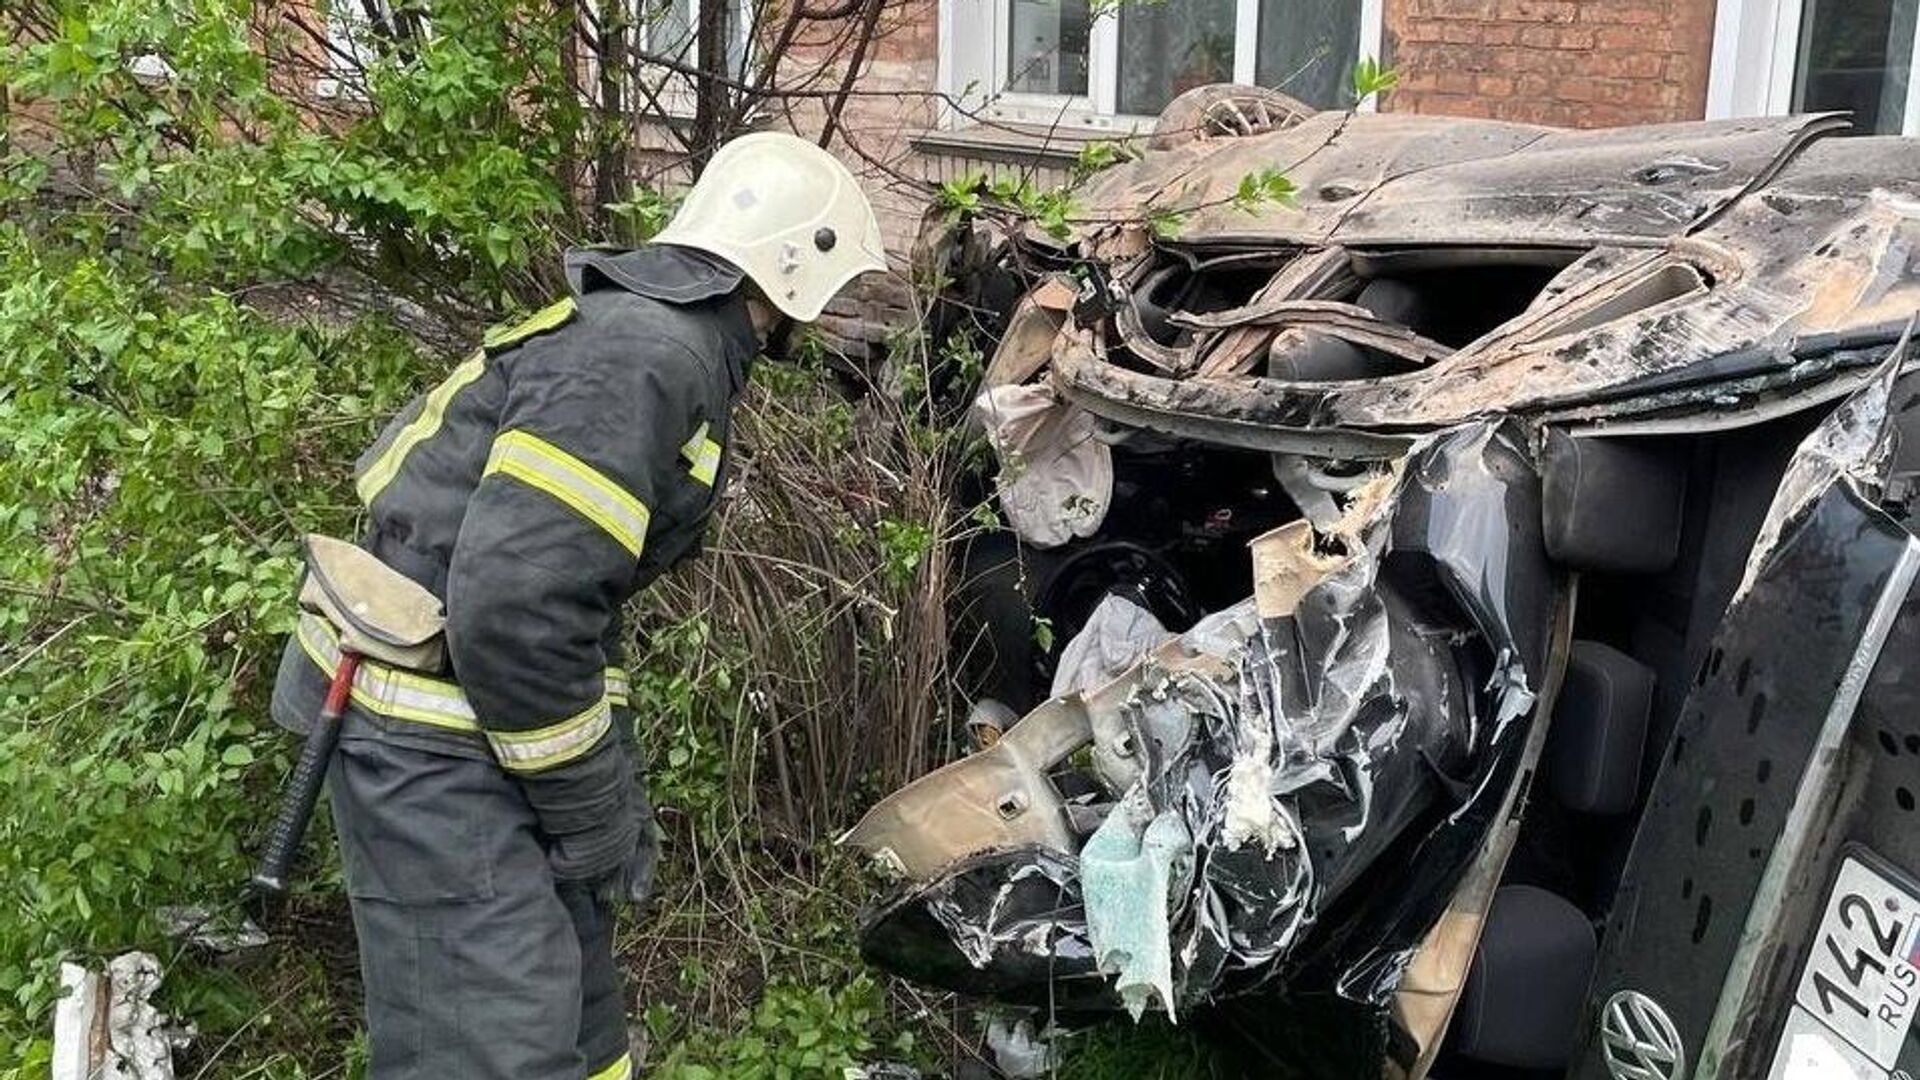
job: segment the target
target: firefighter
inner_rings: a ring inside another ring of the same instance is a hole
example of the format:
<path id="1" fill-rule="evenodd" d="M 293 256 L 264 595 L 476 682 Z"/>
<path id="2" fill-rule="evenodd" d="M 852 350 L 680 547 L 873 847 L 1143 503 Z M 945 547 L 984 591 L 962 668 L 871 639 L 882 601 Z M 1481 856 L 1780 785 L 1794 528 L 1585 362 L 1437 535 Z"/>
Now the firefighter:
<path id="1" fill-rule="evenodd" d="M 727 476 L 730 414 L 755 354 L 784 319 L 808 323 L 855 276 L 884 268 L 877 222 L 853 175 L 826 151 L 791 135 L 764 133 L 741 137 L 719 150 L 657 241 L 632 251 L 572 251 L 564 261 L 570 295 L 515 326 L 489 333 L 478 350 L 396 417 L 358 462 L 354 483 L 371 521 L 361 546 L 445 603 L 445 670 L 410 670 L 362 662 L 327 780 L 364 971 L 371 1080 L 622 1080 L 632 1074 L 621 977 L 611 948 L 614 904 L 645 898 L 657 853 L 652 817 L 637 773 L 620 648 L 623 603 L 695 547 Z M 339 631 L 321 615 L 306 614 L 288 645 L 274 690 L 274 719 L 298 732 L 312 722 L 339 654 Z"/>

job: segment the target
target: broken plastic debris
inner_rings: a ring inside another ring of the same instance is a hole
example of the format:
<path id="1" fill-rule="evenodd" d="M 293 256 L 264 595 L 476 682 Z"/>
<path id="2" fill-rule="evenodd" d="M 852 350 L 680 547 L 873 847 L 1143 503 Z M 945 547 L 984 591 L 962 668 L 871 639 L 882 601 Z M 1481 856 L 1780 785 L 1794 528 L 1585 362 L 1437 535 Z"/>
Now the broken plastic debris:
<path id="1" fill-rule="evenodd" d="M 1322 988 L 1364 1009 L 1386 1009 L 1407 959 L 1425 936 L 1499 806 L 1538 686 L 1559 585 L 1540 544 L 1538 480 L 1514 431 L 1474 424 L 1424 441 L 1406 462 L 1359 486 L 1327 535 L 1292 538 L 1303 558 L 1292 560 L 1303 581 L 1268 580 L 1266 618 L 1253 597 L 1208 616 L 1104 685 L 1047 700 L 1008 730 L 1002 743 L 1031 749 L 1016 755 L 973 755 L 922 778 L 875 807 L 845 839 L 862 850 L 911 852 L 906 880 L 863 919 L 863 951 L 870 960 L 924 981 L 1017 1004 L 1142 1012 L 1152 1002 L 1172 1013 L 1260 989 L 1285 976 L 1288 990 Z M 1368 889 L 1366 873 L 1385 857 L 1411 870 L 1409 889 Z M 1012 793 L 1028 797 L 1010 819 L 994 811 Z"/>
<path id="2" fill-rule="evenodd" d="M 919 1070 L 908 1064 L 896 1062 L 881 1062 L 845 1067 L 842 1072 L 843 1080 L 921 1080 L 922 1075 Z"/>
<path id="3" fill-rule="evenodd" d="M 178 1025 L 150 1002 L 163 980 L 160 962 L 149 953 L 131 952 L 113 958 L 101 972 L 73 963 L 62 963 L 60 972 L 63 997 L 55 1009 L 53 1057 L 50 1080 L 174 1080 L 173 1053 L 190 1045 L 196 1033 L 191 1025 Z"/>
<path id="4" fill-rule="evenodd" d="M 1830 486 L 1843 479 L 1867 486 L 1876 486 L 1892 454 L 1893 425 L 1888 422 L 1893 386 L 1909 358 L 1914 324 L 1910 321 L 1904 334 L 1869 383 L 1846 399 L 1802 440 L 1780 482 L 1756 538 L 1735 600 L 1747 595 L 1765 563 L 1775 552 L 1787 526 L 1801 517 Z"/>
<path id="5" fill-rule="evenodd" d="M 1018 716 L 1010 706 L 993 698 L 983 698 L 971 704 L 966 721 L 966 728 L 969 734 L 970 750 L 974 752 L 987 749 L 994 745 L 1017 720 Z"/>
<path id="6" fill-rule="evenodd" d="M 1034 1020 L 1027 1016 L 1011 1016 L 997 1012 L 988 1021 L 984 1041 L 993 1058 L 993 1064 L 1000 1074 L 1010 1080 L 1030 1080 L 1048 1075 L 1056 1065 L 1052 1043 L 1042 1034 L 1036 1033 Z"/>

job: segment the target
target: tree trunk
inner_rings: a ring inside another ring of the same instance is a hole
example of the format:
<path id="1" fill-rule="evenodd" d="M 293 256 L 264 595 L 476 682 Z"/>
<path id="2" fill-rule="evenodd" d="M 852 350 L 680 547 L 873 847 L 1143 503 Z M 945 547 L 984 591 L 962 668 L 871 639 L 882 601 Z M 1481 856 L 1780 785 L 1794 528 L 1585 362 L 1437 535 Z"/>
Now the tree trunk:
<path id="1" fill-rule="evenodd" d="M 737 120 L 732 114 L 733 94 L 726 81 L 736 79 L 727 62 L 727 47 L 732 31 L 732 0 L 704 0 L 699 7 L 697 38 L 698 67 L 704 74 L 696 80 L 696 101 L 692 155 L 696 171 L 703 168 L 712 155 L 732 133 Z"/>

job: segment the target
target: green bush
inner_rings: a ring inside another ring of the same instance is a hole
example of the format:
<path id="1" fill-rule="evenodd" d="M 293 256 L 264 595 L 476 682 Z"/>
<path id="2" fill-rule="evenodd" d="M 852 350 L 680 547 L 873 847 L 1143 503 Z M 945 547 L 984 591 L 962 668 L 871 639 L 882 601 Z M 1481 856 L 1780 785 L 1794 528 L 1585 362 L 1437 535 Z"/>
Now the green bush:
<path id="1" fill-rule="evenodd" d="M 434 32 L 402 43 L 364 38 L 364 84 L 333 102 L 311 97 L 313 68 L 295 63 L 327 5 L 270 10 L 235 0 L 32 0 L 8 7 L 0 60 L 0 436 L 0 690 L 0 1040 L 0 1075 L 38 1076 L 59 959 L 145 947 L 170 955 L 152 916 L 161 905 L 230 902 L 242 881 L 290 750 L 264 723 L 265 698 L 289 624 L 302 532 L 354 533 L 348 466 L 382 421 L 500 310 L 541 299 L 559 285 L 553 252 L 580 229 L 561 163 L 590 133 L 560 56 L 573 24 L 569 7 L 510 0 L 447 0 L 433 5 Z M 216 1037 L 252 1021 L 280 968 L 304 964 L 297 949 L 247 978 L 177 966 L 168 992 Z M 171 74 L 156 80 L 139 58 L 162 57 Z M 304 1047 L 315 1063 L 338 1059 L 337 1047 Z"/>
<path id="2" fill-rule="evenodd" d="M 364 69 L 344 100 L 315 99 L 317 36 L 327 34 L 326 4 L 267 9 L 234 0 L 29 0 L 8 10 L 16 33 L 0 49 L 0 71 L 16 101 L 33 111 L 7 173 L 30 187 L 53 172 L 91 197 L 74 211 L 175 275 L 233 285 L 344 268 L 421 302 L 486 306 L 512 296 L 530 303 L 559 282 L 544 260 L 557 236 L 578 235 L 578 209 L 567 193 L 561 163 L 582 150 L 586 113 L 562 55 L 573 25 L 570 7 L 522 0 L 445 0 L 432 5 L 432 32 L 398 43 L 361 36 Z M 162 57 L 173 73 L 164 80 L 140 75 L 138 57 Z"/>
<path id="3" fill-rule="evenodd" d="M 361 40 L 364 77 L 343 96 L 313 98 L 312 38 L 327 4 L 264 7 L 235 0 L 30 0 L 8 7 L 0 71 L 0 463 L 0 963 L 0 1079 L 42 1077 L 59 962 L 147 947 L 171 961 L 166 1002 L 205 1032 L 189 1067 L 203 1075 L 305 1076 L 355 1056 L 353 994 L 342 960 L 333 867 L 318 867 L 319 893 L 266 959 L 232 971 L 177 956 L 153 918 L 162 905 L 222 905 L 236 897 L 293 747 L 264 721 L 266 701 L 292 608 L 301 533 L 356 534 L 348 467 L 387 416 L 502 314 L 542 302 L 559 289 L 558 250 L 576 242 L 636 240 L 659 225 L 669 197 L 630 182 L 590 183 L 593 165 L 617 160 L 634 118 L 590 109 L 575 64 L 581 6 L 517 0 L 436 0 L 429 33 Z M 671 612 L 634 664 L 657 797 L 672 808 L 673 853 L 711 874 L 713 848 L 750 842 L 763 712 L 826 732 L 839 720 L 821 670 L 865 680 L 880 660 L 828 666 L 868 625 L 830 600 L 811 608 L 848 637 L 804 643 L 813 671 L 747 697 L 749 668 L 718 622 Z M 873 983 L 850 984 L 842 904 L 793 939 L 803 954 L 709 1007 L 687 1009 L 684 1040 L 734 1049 L 685 1060 L 723 1075 L 783 1075 L 860 1052 L 883 1007 Z M 932 562 L 928 529 L 874 501 L 844 517 L 875 537 L 883 511 L 896 566 L 885 591 L 906 594 L 916 567 Z M 850 440 L 851 418 L 817 368 L 785 376 L 822 406 L 820 424 L 784 418 L 783 441 Z M 752 882 L 756 929 L 826 896 L 801 872 Z M 838 761 L 839 742 L 795 744 L 796 784 L 809 784 L 822 756 L 850 778 L 862 764 Z M 681 877 L 690 917 L 703 923 L 725 898 Z M 809 523 L 795 519 L 783 557 L 810 558 Z M 801 986 L 824 967 L 842 989 L 821 998 Z M 867 431 L 868 453 L 884 457 L 885 435 Z M 722 1031 L 730 1016 L 748 1024 L 735 1043 Z M 146 57 L 163 57 L 171 75 L 151 77 Z M 712 957 L 714 970 L 739 971 L 738 958 Z M 836 790 L 815 801 L 850 810 Z"/>
<path id="4" fill-rule="evenodd" d="M 151 914 L 161 905 L 228 901 L 245 875 L 242 846 L 260 831 L 265 781 L 279 774 L 285 752 L 260 724 L 265 694 L 291 614 L 300 533 L 349 529 L 353 514 L 340 467 L 408 391 L 420 368 L 407 340 L 370 322 L 339 331 L 273 321 L 214 292 L 169 290 L 138 261 L 53 240 L 12 224 L 0 231 L 0 444 L 14 448 L 0 469 L 0 641 L 0 772 L 0 880 L 7 882 L 0 951 L 0 1054 L 18 1058 L 46 1015 L 61 955 L 159 944 Z"/>

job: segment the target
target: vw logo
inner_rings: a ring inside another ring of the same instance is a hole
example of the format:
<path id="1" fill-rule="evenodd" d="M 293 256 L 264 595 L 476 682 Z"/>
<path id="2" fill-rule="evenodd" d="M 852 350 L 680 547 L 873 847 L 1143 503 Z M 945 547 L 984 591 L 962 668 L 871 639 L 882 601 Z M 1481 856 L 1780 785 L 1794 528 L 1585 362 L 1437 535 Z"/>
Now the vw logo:
<path id="1" fill-rule="evenodd" d="M 1602 1011 L 1600 1030 L 1606 1064 L 1613 1080 L 1678 1080 L 1685 1075 L 1685 1054 L 1681 1038 L 1672 1020 L 1661 1006 L 1645 994 L 1631 990 L 1621 990 L 1608 999 Z"/>

